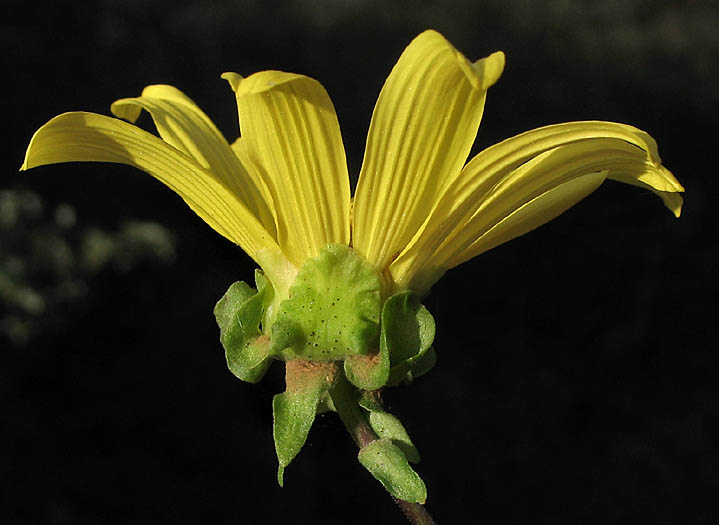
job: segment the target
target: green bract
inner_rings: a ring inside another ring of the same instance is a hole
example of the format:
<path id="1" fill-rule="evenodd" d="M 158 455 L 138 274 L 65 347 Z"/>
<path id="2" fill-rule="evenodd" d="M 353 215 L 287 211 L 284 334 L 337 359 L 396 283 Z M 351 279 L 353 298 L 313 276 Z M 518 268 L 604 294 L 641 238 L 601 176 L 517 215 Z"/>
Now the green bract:
<path id="1" fill-rule="evenodd" d="M 264 312 L 273 295 L 273 289 L 259 269 L 255 274 L 257 292 L 243 282 L 234 282 L 215 307 L 214 313 L 221 332 L 220 340 L 224 348 L 228 367 L 232 373 L 242 380 L 252 383 L 259 381 L 264 375 L 271 362 L 269 356 L 270 350 L 268 338 L 261 335 L 261 324 Z"/>
<path id="2" fill-rule="evenodd" d="M 275 446 L 279 464 L 278 475 L 278 484 L 283 485 L 284 469 L 299 452 L 304 444 L 317 412 L 321 397 L 333 386 L 337 378 L 338 369 L 334 363 L 294 360 L 287 363 L 286 370 L 286 389 L 284 393 L 275 395 L 273 399 L 273 405 L 274 427 L 273 431 Z"/>
<path id="3" fill-rule="evenodd" d="M 391 365 L 389 384 L 393 386 L 403 380 L 409 381 L 427 372 L 435 364 L 436 356 L 431 346 L 435 333 L 435 325 L 433 317 L 429 312 L 419 301 L 418 297 L 410 291 L 396 293 L 385 302 L 382 312 L 382 322 L 381 345 L 388 349 Z"/>
<path id="4" fill-rule="evenodd" d="M 420 476 L 407 464 L 407 459 L 401 449 L 389 439 L 380 439 L 372 442 L 361 449 L 359 453 L 359 461 L 376 479 L 380 481 L 390 493 L 397 498 L 408 502 L 425 503 L 427 494 L 426 487 Z"/>
<path id="5" fill-rule="evenodd" d="M 328 245 L 319 256 L 306 262 L 301 268 L 289 292 L 290 297 L 281 303 L 271 331 L 271 349 L 285 359 L 299 358 L 313 360 L 338 360 L 350 355 L 366 355 L 376 350 L 379 331 L 380 305 L 380 281 L 372 267 L 348 247 L 340 245 Z"/>

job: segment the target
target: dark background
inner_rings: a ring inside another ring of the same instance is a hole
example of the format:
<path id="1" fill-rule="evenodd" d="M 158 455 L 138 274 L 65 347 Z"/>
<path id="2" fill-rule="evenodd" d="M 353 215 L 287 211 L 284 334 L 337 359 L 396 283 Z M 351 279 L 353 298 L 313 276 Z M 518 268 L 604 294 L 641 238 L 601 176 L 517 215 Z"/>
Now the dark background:
<path id="1" fill-rule="evenodd" d="M 108 114 L 112 100 L 137 95 L 146 84 L 169 82 L 192 96 L 232 141 L 237 135 L 235 100 L 219 74 L 230 69 L 246 75 L 266 68 L 310 74 L 325 85 L 337 107 L 352 173 L 358 173 L 371 110 L 385 77 L 407 43 L 424 28 L 436 28 L 473 60 L 500 48 L 508 54 L 505 75 L 490 92 L 477 150 L 526 129 L 567 120 L 598 119 L 632 123 L 656 137 L 664 161 L 687 189 L 684 213 L 678 221 L 650 193 L 611 182 L 551 224 L 449 271 L 425 302 L 438 321 L 436 369 L 410 387 L 385 392 L 386 406 L 403 420 L 424 458 L 418 469 L 429 487 L 428 507 L 440 523 L 641 523 L 664 524 L 714 523 L 717 515 L 710 498 L 719 489 L 716 306 L 718 249 L 712 201 L 718 188 L 714 164 L 718 111 L 719 7 L 713 0 L 676 2 L 635 0 L 523 2 L 321 1 L 163 1 L 3 2 L 0 30 L 5 135 L 0 200 L 0 474 L 7 484 L 0 497 L 2 523 L 402 523 L 403 518 L 376 481 L 357 464 L 355 448 L 334 414 L 319 417 L 300 456 L 287 469 L 284 489 L 278 488 L 271 430 L 271 397 L 283 389 L 282 368 L 276 364 L 260 385 L 243 384 L 227 372 L 211 308 L 233 280 L 252 280 L 252 260 L 202 223 L 171 190 L 129 167 L 99 164 L 63 165 L 16 173 L 33 130 L 61 111 L 85 110 Z"/>

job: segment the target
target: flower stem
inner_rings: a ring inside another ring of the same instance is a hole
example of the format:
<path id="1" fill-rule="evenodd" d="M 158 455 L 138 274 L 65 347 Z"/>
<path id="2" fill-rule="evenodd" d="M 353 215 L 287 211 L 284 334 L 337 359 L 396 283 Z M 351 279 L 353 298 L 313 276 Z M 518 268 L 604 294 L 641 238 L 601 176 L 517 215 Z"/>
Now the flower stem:
<path id="1" fill-rule="evenodd" d="M 358 406 L 357 392 L 345 377 L 342 372 L 330 394 L 335 408 L 352 438 L 360 449 L 379 438 L 371 428 L 363 410 Z M 422 504 L 405 501 L 392 497 L 412 525 L 436 525 L 436 523 Z"/>
<path id="2" fill-rule="evenodd" d="M 336 383 L 330 393 L 335 407 L 346 428 L 359 448 L 362 448 L 378 438 L 370 426 L 362 410 L 358 404 L 358 397 L 357 392 L 345 377 L 344 373 L 340 373 Z"/>

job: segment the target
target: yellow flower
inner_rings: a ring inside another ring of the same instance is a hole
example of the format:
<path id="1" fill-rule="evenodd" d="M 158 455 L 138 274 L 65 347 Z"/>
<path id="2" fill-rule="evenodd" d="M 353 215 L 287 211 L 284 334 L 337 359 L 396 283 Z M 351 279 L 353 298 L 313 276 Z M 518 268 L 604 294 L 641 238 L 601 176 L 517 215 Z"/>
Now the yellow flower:
<path id="1" fill-rule="evenodd" d="M 100 161 L 130 164 L 150 174 L 176 192 L 213 229 L 245 250 L 266 272 L 281 296 L 285 294 L 299 268 L 328 244 L 349 245 L 375 268 L 382 278 L 385 295 L 406 288 L 423 295 L 444 271 L 549 221 L 595 190 L 607 178 L 653 190 L 677 217 L 681 211 L 683 187 L 661 163 L 655 141 L 645 132 L 624 124 L 595 121 L 563 123 L 529 131 L 488 148 L 466 162 L 479 127 L 488 88 L 499 79 L 506 58 L 501 51 L 471 63 L 436 31 L 425 31 L 410 43 L 386 80 L 373 112 L 357 189 L 352 200 L 342 137 L 333 104 L 321 84 L 307 76 L 267 70 L 244 78 L 232 72 L 223 75 L 236 94 L 241 135 L 231 146 L 197 105 L 177 89 L 164 85 L 147 86 L 140 97 L 118 100 L 110 108 L 116 116 L 134 122 L 143 108 L 151 114 L 161 138 L 119 119 L 85 112 L 65 113 L 49 121 L 34 134 L 21 169 L 68 161 Z"/>

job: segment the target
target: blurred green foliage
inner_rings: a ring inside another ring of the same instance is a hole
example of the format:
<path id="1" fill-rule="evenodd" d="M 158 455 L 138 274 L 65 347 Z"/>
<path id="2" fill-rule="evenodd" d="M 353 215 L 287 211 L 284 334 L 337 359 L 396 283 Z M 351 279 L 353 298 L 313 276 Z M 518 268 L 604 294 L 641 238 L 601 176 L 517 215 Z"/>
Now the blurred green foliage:
<path id="1" fill-rule="evenodd" d="M 104 270 L 126 273 L 142 263 L 169 264 L 175 259 L 175 241 L 166 228 L 156 223 L 129 219 L 122 220 L 117 231 L 108 231 L 78 219 L 75 209 L 66 203 L 49 208 L 38 194 L 28 190 L 0 190 L 0 310 L 0 337 L 7 338 L 12 345 L 23 346 L 45 331 L 60 327 L 73 310 L 69 308 L 87 298 L 91 291 L 94 278 Z"/>

